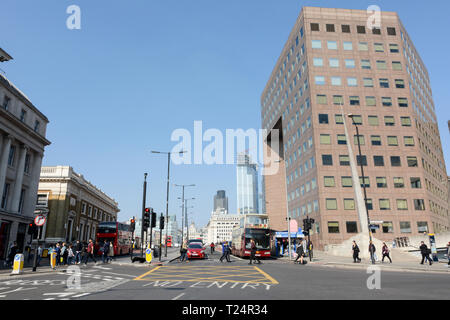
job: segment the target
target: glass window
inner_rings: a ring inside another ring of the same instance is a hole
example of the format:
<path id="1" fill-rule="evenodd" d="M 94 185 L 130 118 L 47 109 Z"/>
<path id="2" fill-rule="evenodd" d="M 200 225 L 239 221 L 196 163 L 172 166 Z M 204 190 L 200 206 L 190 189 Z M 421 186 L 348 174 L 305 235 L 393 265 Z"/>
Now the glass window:
<path id="1" fill-rule="evenodd" d="M 384 52 L 384 48 L 383 43 L 374 43 L 374 46 L 375 52 Z"/>
<path id="2" fill-rule="evenodd" d="M 361 187 L 364 187 L 364 183 L 366 187 L 366 188 L 370 188 L 370 181 L 369 177 L 365 176 L 367 177 L 364 177 L 364 181 L 363 182 L 363 177 L 359 177 L 359 179 Z"/>
<path id="3" fill-rule="evenodd" d="M 349 97 L 350 105 L 355 106 L 355 105 L 359 106 L 360 104 L 360 100 L 359 96 L 351 96 Z"/>
<path id="4" fill-rule="evenodd" d="M 353 59 L 345 59 L 345 67 L 348 68 L 355 68 L 355 60 Z"/>
<path id="5" fill-rule="evenodd" d="M 393 223 L 390 221 L 385 221 L 384 223 L 383 221 L 382 227 L 383 233 L 393 233 Z"/>
<path id="6" fill-rule="evenodd" d="M 384 157 L 382 156 L 373 156 L 374 161 L 374 165 L 377 166 L 384 166 Z"/>
<path id="7" fill-rule="evenodd" d="M 326 200 L 326 206 L 327 210 L 337 210 L 337 202 L 335 198 L 329 198 L 327 199 Z"/>
<path id="8" fill-rule="evenodd" d="M 411 184 L 411 188 L 416 189 L 416 188 L 419 189 L 421 188 L 421 181 L 420 177 L 411 177 L 410 180 Z"/>
<path id="9" fill-rule="evenodd" d="M 317 103 L 320 104 L 327 104 L 327 96 L 325 95 L 317 95 Z"/>
<path id="10" fill-rule="evenodd" d="M 400 221 L 400 232 L 403 233 L 410 233 L 412 232 L 411 227 L 411 223 L 408 221 L 404 222 L 406 221 Z"/>
<path id="11" fill-rule="evenodd" d="M 394 117 L 392 116 L 385 116 L 384 119 L 385 125 L 388 126 L 394 126 L 395 124 Z"/>
<path id="12" fill-rule="evenodd" d="M 361 60 L 361 68 L 364 69 L 371 69 L 371 65 L 370 60 Z"/>
<path id="13" fill-rule="evenodd" d="M 344 41 L 343 44 L 343 49 L 346 50 L 353 50 L 352 43 L 353 42 L 348 42 Z"/>
<path id="14" fill-rule="evenodd" d="M 350 25 L 342 25 L 341 28 L 343 33 L 348 33 L 352 32 L 350 30 Z"/>
<path id="15" fill-rule="evenodd" d="M 366 105 L 369 106 L 375 106 L 376 104 L 376 98 L 373 96 L 367 96 L 365 97 L 366 101 Z"/>
<path id="16" fill-rule="evenodd" d="M 341 114 L 336 114 L 335 117 L 335 123 L 338 124 L 343 124 L 344 122 L 343 123 L 343 118 Z"/>
<path id="17" fill-rule="evenodd" d="M 414 201 L 414 206 L 415 210 L 421 211 L 425 210 L 425 203 L 423 199 L 416 199 L 412 200 Z"/>
<path id="18" fill-rule="evenodd" d="M 374 86 L 373 79 L 371 78 L 363 78 L 363 83 L 364 87 L 372 87 Z"/>
<path id="19" fill-rule="evenodd" d="M 341 77 L 331 77 L 331 84 L 334 86 L 341 86 L 342 84 Z"/>
<path id="20" fill-rule="evenodd" d="M 362 116 L 360 115 L 353 115 L 352 118 L 353 118 L 353 122 L 358 125 L 362 125 L 363 121 L 362 123 Z"/>
<path id="21" fill-rule="evenodd" d="M 394 187 L 397 188 L 404 188 L 405 184 L 404 186 L 404 181 L 403 177 L 395 177 L 393 178 L 394 182 Z"/>
<path id="22" fill-rule="evenodd" d="M 319 49 L 323 48 L 321 46 L 321 40 L 312 40 L 312 48 L 315 49 Z"/>
<path id="23" fill-rule="evenodd" d="M 408 102 L 407 98 L 399 97 L 398 99 L 398 103 L 399 107 L 408 107 Z"/>
<path id="24" fill-rule="evenodd" d="M 328 134 L 321 134 L 320 137 L 320 144 L 325 145 L 331 145 L 331 136 Z"/>
<path id="25" fill-rule="evenodd" d="M 397 204 L 397 209 L 400 210 L 408 210 L 408 204 L 406 199 L 398 199 L 396 200 Z"/>
<path id="26" fill-rule="evenodd" d="M 416 145 L 414 143 L 414 138 L 411 136 L 405 136 L 404 138 L 404 142 L 405 146 L 412 146 Z"/>
<path id="27" fill-rule="evenodd" d="M 392 61 L 392 66 L 393 70 L 400 70 L 401 72 L 402 68 L 401 62 L 397 61 Z"/>
<path id="28" fill-rule="evenodd" d="M 339 67 L 339 59 L 335 58 L 330 58 L 329 61 L 329 66 L 332 67 L 336 68 Z"/>
<path id="29" fill-rule="evenodd" d="M 313 58 L 313 65 L 315 66 L 322 67 L 323 65 L 323 59 L 321 58 Z"/>
<path id="30" fill-rule="evenodd" d="M 342 187 L 353 187 L 352 177 L 348 176 L 343 176 L 345 177 L 341 177 Z"/>
<path id="31" fill-rule="evenodd" d="M 371 144 L 374 146 L 381 146 L 382 144 L 381 140 L 381 136 L 376 135 L 372 135 L 371 138 Z"/>
<path id="32" fill-rule="evenodd" d="M 408 156 L 407 159 L 408 167 L 418 167 L 418 164 L 417 157 L 412 156 Z"/>
<path id="33" fill-rule="evenodd" d="M 338 145 L 345 145 L 347 144 L 346 137 L 346 136 L 342 134 L 338 134 L 337 137 L 337 141 Z"/>
<path id="34" fill-rule="evenodd" d="M 398 140 L 397 136 L 389 136 L 387 137 L 388 145 L 391 146 L 398 146 Z"/>
<path id="35" fill-rule="evenodd" d="M 379 125 L 378 116 L 373 115 L 369 115 L 368 117 L 368 121 L 369 125 L 373 126 L 377 126 Z"/>
<path id="36" fill-rule="evenodd" d="M 337 41 L 327 41 L 327 45 L 328 49 L 333 50 L 337 50 Z"/>
<path id="37" fill-rule="evenodd" d="M 379 199 L 379 202 L 380 210 L 389 210 L 391 209 L 390 204 L 390 200 L 388 199 Z"/>
<path id="38" fill-rule="evenodd" d="M 326 24 L 326 31 L 329 32 L 335 32 L 335 25 L 333 24 Z"/>
<path id="39" fill-rule="evenodd" d="M 411 118 L 409 117 L 402 117 L 400 118 L 401 120 L 401 125 L 404 126 L 411 126 Z"/>
<path id="40" fill-rule="evenodd" d="M 323 76 L 315 76 L 315 84 L 318 85 L 325 85 L 325 77 Z"/>
<path id="41" fill-rule="evenodd" d="M 366 32 L 365 26 L 358 25 L 357 28 L 357 33 L 361 34 L 365 34 Z"/>
<path id="42" fill-rule="evenodd" d="M 373 29 L 372 27 L 372 33 L 376 35 L 381 35 L 381 29 L 379 28 L 374 27 Z"/>
<path id="43" fill-rule="evenodd" d="M 398 44 L 389 44 L 389 48 L 391 53 L 397 53 L 399 52 L 399 48 Z"/>
<path id="44" fill-rule="evenodd" d="M 343 100 L 343 96 L 339 95 L 333 95 L 333 104 L 336 105 L 343 105 L 344 101 Z"/>
<path id="45" fill-rule="evenodd" d="M 368 43 L 366 42 L 359 42 L 358 45 L 358 50 L 361 51 L 368 51 Z"/>
<path id="46" fill-rule="evenodd" d="M 328 222 L 328 233 L 339 233 L 339 222 L 334 222 L 335 221 L 331 222 Z"/>
<path id="47" fill-rule="evenodd" d="M 382 105 L 386 107 L 388 107 L 392 106 L 392 98 L 390 97 L 382 97 Z"/>
<path id="48" fill-rule="evenodd" d="M 324 166 L 331 166 L 333 165 L 332 156 L 333 155 L 322 155 L 322 162 Z"/>
<path id="49" fill-rule="evenodd" d="M 357 155 L 356 157 L 357 161 L 357 165 L 359 166 L 363 165 L 361 166 L 367 166 L 367 158 L 364 154 L 363 156 Z"/>
<path id="50" fill-rule="evenodd" d="M 320 31 L 319 24 L 320 23 L 312 23 L 310 24 L 311 28 L 311 31 Z"/>
<path id="51" fill-rule="evenodd" d="M 347 221 L 346 224 L 346 229 L 347 233 L 357 233 L 357 222 L 353 221 Z"/>
<path id="52" fill-rule="evenodd" d="M 395 84 L 396 88 L 405 88 L 405 84 L 403 79 L 395 79 Z"/>
<path id="53" fill-rule="evenodd" d="M 344 209 L 347 210 L 355 210 L 355 200 L 353 199 L 344 199 Z"/>
<path id="54" fill-rule="evenodd" d="M 348 77 L 347 80 L 348 86 L 354 87 L 357 86 L 357 78 L 352 77 Z"/>
<path id="55" fill-rule="evenodd" d="M 334 176 L 325 176 L 324 179 L 324 186 L 327 187 L 335 187 L 335 180 Z"/>
<path id="56" fill-rule="evenodd" d="M 401 165 L 401 158 L 398 156 L 391 156 L 390 158 L 391 162 L 391 166 L 394 167 L 400 167 Z"/>
<path id="57" fill-rule="evenodd" d="M 348 155 L 340 155 L 339 157 L 341 167 L 342 166 L 350 166 L 350 159 Z"/>
<path id="58" fill-rule="evenodd" d="M 378 189 L 379 188 L 387 188 L 387 181 L 386 177 L 376 177 L 376 181 Z"/>
<path id="59" fill-rule="evenodd" d="M 382 60 L 377 60 L 376 62 L 376 66 L 378 70 L 386 70 L 387 68 L 387 66 L 386 61 Z"/>
<path id="60" fill-rule="evenodd" d="M 418 232 L 421 233 L 425 232 L 428 233 L 428 223 L 426 222 L 419 222 L 421 221 L 417 222 Z"/>
<path id="61" fill-rule="evenodd" d="M 389 88 L 389 80 L 385 78 L 380 78 L 382 79 L 379 79 L 380 88 Z"/>
<path id="62" fill-rule="evenodd" d="M 319 123 L 322 124 L 327 124 L 329 123 L 328 118 L 328 114 L 319 114 Z"/>

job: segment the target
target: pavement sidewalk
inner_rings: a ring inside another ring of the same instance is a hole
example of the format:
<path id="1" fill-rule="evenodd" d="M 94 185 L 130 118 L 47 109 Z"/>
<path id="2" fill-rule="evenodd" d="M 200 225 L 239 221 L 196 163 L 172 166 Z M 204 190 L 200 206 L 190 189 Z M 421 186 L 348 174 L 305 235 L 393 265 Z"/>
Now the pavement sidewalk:
<path id="1" fill-rule="evenodd" d="M 369 259 L 364 259 L 359 263 L 353 263 L 352 255 L 348 257 L 334 256 L 326 253 L 326 252 L 314 250 L 314 255 L 311 263 L 308 256 L 306 259 L 310 265 L 351 269 L 366 269 L 370 266 L 374 266 L 380 267 L 382 271 L 405 272 L 415 272 L 438 273 L 443 273 L 450 274 L 450 269 L 447 264 L 442 261 L 438 262 L 434 262 L 431 266 L 428 264 L 421 265 L 420 260 L 413 257 L 410 259 L 403 259 L 401 258 L 396 260 L 395 256 L 390 258 L 394 261 L 390 264 L 388 258 L 382 263 L 379 256 L 375 265 L 372 264 Z M 284 256 L 277 259 L 281 262 L 288 263 L 294 263 L 289 260 L 288 256 Z"/>

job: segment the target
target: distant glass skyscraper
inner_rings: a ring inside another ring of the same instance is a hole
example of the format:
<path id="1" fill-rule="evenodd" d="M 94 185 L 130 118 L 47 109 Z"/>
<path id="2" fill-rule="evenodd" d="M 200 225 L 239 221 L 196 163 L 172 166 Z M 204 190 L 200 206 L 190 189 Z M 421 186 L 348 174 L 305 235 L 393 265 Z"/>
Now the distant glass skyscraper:
<path id="1" fill-rule="evenodd" d="M 244 153 L 240 153 L 237 158 L 237 210 L 239 214 L 254 213 L 259 213 L 258 202 L 258 184 L 257 165 L 251 162 L 250 157 Z"/>
<path id="2" fill-rule="evenodd" d="M 228 199 L 224 190 L 219 190 L 215 196 L 214 197 L 214 211 L 218 210 L 225 210 L 227 213 L 228 211 Z"/>

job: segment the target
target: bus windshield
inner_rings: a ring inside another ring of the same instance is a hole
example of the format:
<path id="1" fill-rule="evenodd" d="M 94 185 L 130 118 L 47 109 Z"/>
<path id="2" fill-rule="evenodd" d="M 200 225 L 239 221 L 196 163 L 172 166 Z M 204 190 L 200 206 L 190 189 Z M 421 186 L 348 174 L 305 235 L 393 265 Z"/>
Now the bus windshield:
<path id="1" fill-rule="evenodd" d="M 270 237 L 269 230 L 267 229 L 248 229 L 248 227 L 245 231 L 245 247 L 248 249 L 252 248 L 251 247 L 250 243 L 251 239 L 254 239 L 257 247 L 257 249 L 269 249 L 270 247 Z"/>
<path id="2" fill-rule="evenodd" d="M 117 223 L 115 222 L 103 222 L 98 225 L 98 229 L 97 233 L 117 233 Z"/>

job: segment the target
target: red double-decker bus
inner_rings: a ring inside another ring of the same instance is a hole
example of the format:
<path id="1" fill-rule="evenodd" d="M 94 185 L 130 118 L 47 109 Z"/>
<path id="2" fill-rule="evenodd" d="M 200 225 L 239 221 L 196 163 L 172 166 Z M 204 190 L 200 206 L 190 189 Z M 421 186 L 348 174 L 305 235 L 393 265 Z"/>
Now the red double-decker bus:
<path id="1" fill-rule="evenodd" d="M 97 242 L 100 244 L 106 241 L 112 242 L 114 249 L 114 255 L 118 255 L 129 254 L 132 249 L 132 233 L 129 225 L 118 222 L 102 222 L 98 224 L 97 233 Z"/>
<path id="2" fill-rule="evenodd" d="M 271 257 L 270 246 L 270 238 L 269 219 L 267 215 L 259 214 L 243 214 L 240 218 L 240 225 L 234 227 L 232 235 L 232 254 L 236 256 L 245 257 L 249 257 L 251 253 L 251 239 L 254 239 L 257 247 L 256 256 L 259 257 Z"/>
<path id="3" fill-rule="evenodd" d="M 166 244 L 167 242 L 167 247 L 172 247 L 172 236 L 167 236 L 167 239 Z"/>

